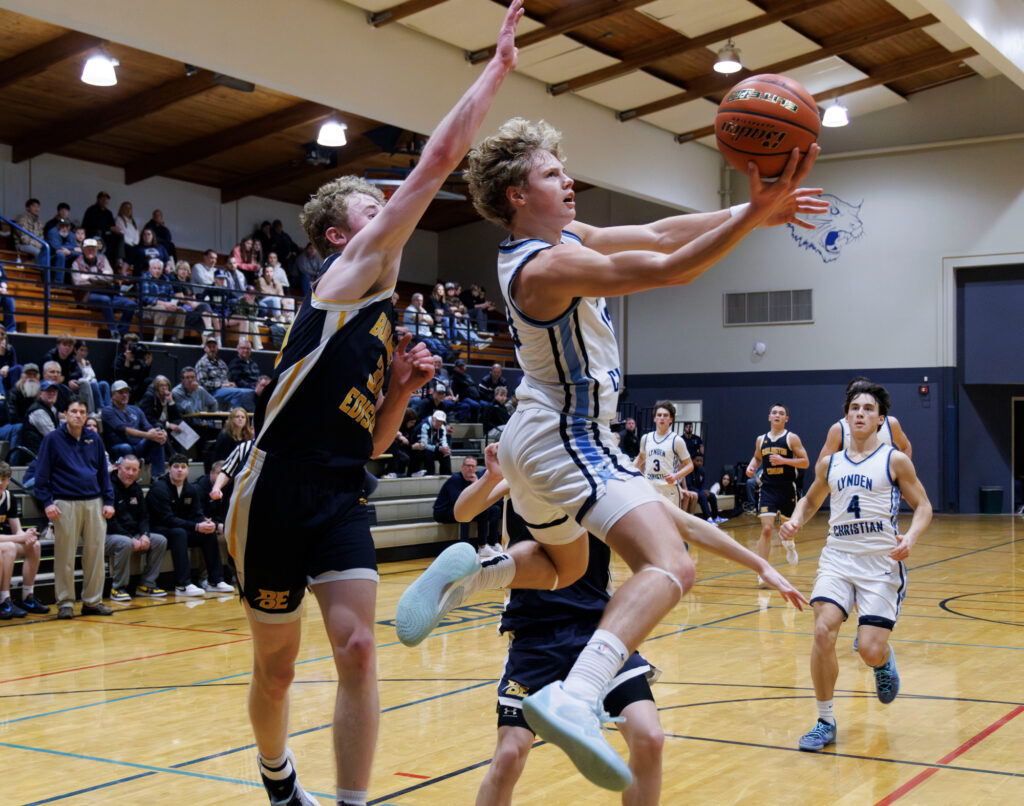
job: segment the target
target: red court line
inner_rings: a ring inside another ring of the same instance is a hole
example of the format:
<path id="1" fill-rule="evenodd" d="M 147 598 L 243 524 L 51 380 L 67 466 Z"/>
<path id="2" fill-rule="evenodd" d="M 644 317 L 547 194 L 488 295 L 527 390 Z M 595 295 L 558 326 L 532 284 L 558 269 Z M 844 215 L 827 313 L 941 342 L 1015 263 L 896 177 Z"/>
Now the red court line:
<path id="1" fill-rule="evenodd" d="M 140 656 L 84 666 L 58 670 L 43 673 L 4 680 L 0 680 L 0 684 L 14 682 L 91 669 L 166 656 L 210 648 L 219 647 L 250 640 L 249 636 L 236 640 L 217 643 Z"/>
<path id="2" fill-rule="evenodd" d="M 408 773 L 400 772 L 396 772 L 395 775 L 400 776 L 408 777 L 416 779 L 429 780 L 430 776 Z"/>
<path id="3" fill-rule="evenodd" d="M 1019 706 L 986 728 L 937 762 L 939 764 L 947 764 L 967 751 L 1024 711 L 1024 706 Z M 888 806 L 922 783 L 934 774 L 939 771 L 939 767 L 930 767 L 876 803 L 875 806 Z"/>

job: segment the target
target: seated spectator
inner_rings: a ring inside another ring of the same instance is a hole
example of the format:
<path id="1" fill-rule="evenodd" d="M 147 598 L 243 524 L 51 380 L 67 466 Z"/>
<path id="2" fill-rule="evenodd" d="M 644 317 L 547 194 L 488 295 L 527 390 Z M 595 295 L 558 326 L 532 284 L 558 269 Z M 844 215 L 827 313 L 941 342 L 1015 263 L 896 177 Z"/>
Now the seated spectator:
<path id="1" fill-rule="evenodd" d="M 126 381 L 115 381 L 111 388 L 112 404 L 102 409 L 103 435 L 105 444 L 111 458 L 115 460 L 126 454 L 131 453 L 151 464 L 151 475 L 154 479 L 165 472 L 164 446 L 167 440 L 167 432 L 150 424 L 145 415 L 138 406 L 129 403 L 130 390 Z"/>
<path id="2" fill-rule="evenodd" d="M 44 238 L 43 223 L 39 216 L 40 204 L 39 199 L 31 198 L 25 202 L 25 210 L 14 219 L 15 224 L 26 232 L 14 231 L 16 251 L 30 255 L 32 263 L 37 263 L 39 254 L 42 249 L 41 242 Z"/>
<path id="3" fill-rule="evenodd" d="M 217 460 L 211 466 L 210 471 L 195 482 L 202 504 L 203 514 L 213 520 L 217 528 L 216 532 L 224 571 L 225 582 L 232 583 L 236 580 L 236 571 L 233 559 L 230 555 L 224 528 L 229 498 L 224 495 L 225 488 L 230 496 L 231 476 L 237 469 L 237 465 L 232 468 L 230 475 L 224 472 L 224 468 L 235 452 L 233 451 L 228 460 Z M 243 443 L 237 450 L 245 447 Z M 203 586 L 208 585 L 208 579 Z"/>
<path id="4" fill-rule="evenodd" d="M 285 318 L 282 313 L 282 299 L 285 292 L 279 281 L 275 278 L 272 267 L 268 265 L 263 267 L 256 282 L 256 288 L 260 295 L 259 303 L 261 314 L 270 318 L 276 322 L 284 322 Z"/>
<path id="5" fill-rule="evenodd" d="M 158 243 L 155 232 L 146 226 L 140 233 L 138 245 L 134 251 L 134 258 L 131 262 L 134 276 L 143 276 L 148 272 L 151 261 L 159 259 L 168 273 L 173 265 L 169 254 L 165 247 Z"/>
<path id="6" fill-rule="evenodd" d="M 246 276 L 239 268 L 237 260 L 233 254 L 226 257 L 225 266 L 222 270 L 227 278 L 227 288 L 234 292 L 240 292 L 244 290 L 246 286 L 250 284 Z"/>
<path id="7" fill-rule="evenodd" d="M 114 359 L 114 379 L 126 381 L 131 391 L 130 402 L 138 402 L 149 386 L 149 376 L 153 359 L 152 354 L 135 333 L 125 333 L 122 338 Z"/>
<path id="8" fill-rule="evenodd" d="M 82 373 L 75 356 L 75 338 L 67 333 L 57 336 L 56 343 L 44 356 L 44 365 L 49 362 L 54 362 L 58 364 L 63 381 L 73 393 L 78 393 L 80 386 L 80 380 Z"/>
<path id="9" fill-rule="evenodd" d="M 30 362 L 22 367 L 18 378 L 6 398 L 8 416 L 7 420 L 9 424 L 24 424 L 27 420 L 28 410 L 39 394 L 41 378 L 39 368 L 37 364 Z"/>
<path id="10" fill-rule="evenodd" d="M 492 401 L 483 405 L 481 416 L 481 421 L 483 425 L 483 431 L 489 441 L 498 441 L 511 415 L 507 403 L 508 393 L 506 387 L 500 386 L 495 389 Z"/>
<path id="11" fill-rule="evenodd" d="M 682 437 L 687 446 L 687 448 L 692 458 L 704 454 L 704 443 L 700 436 L 694 435 L 694 426 L 692 422 L 683 423 L 684 425 Z"/>
<path id="12" fill-rule="evenodd" d="M 488 314 L 495 309 L 494 303 L 487 299 L 484 289 L 476 283 L 472 283 L 467 290 L 460 293 L 459 297 L 465 308 L 470 319 L 475 325 L 478 331 L 486 332 L 490 330 L 488 322 Z"/>
<path id="13" fill-rule="evenodd" d="M 255 401 L 253 390 L 240 388 L 231 380 L 227 364 L 218 357 L 218 346 L 215 338 L 208 337 L 204 346 L 205 354 L 198 361 L 195 368 L 199 383 L 225 408 L 242 407 L 249 411 L 254 411 Z"/>
<path id="14" fill-rule="evenodd" d="M 402 423 L 392 443 L 387 452 L 391 454 L 391 458 L 386 462 L 384 478 L 393 478 L 407 476 L 409 471 L 410 453 L 412 443 L 416 440 L 415 429 L 419 421 L 419 416 L 413 408 L 406 408 Z"/>
<path id="15" fill-rule="evenodd" d="M 216 340 L 219 346 L 226 334 L 226 329 L 231 322 L 232 312 L 235 298 L 235 294 L 227 287 L 227 274 L 219 270 L 214 277 L 214 286 L 206 290 L 204 300 L 209 307 L 212 321 L 215 326 Z M 206 335 L 204 340 L 210 336 Z"/>
<path id="16" fill-rule="evenodd" d="M 110 474 L 114 496 L 114 513 L 108 522 L 104 550 L 110 561 L 111 589 L 109 597 L 112 601 L 126 603 L 132 601 L 128 589 L 131 555 L 137 551 L 144 556 L 144 569 L 135 593 L 139 597 L 160 598 L 166 596 L 166 591 L 158 587 L 157 582 L 167 545 L 166 537 L 150 530 L 148 510 L 143 492 L 137 481 L 141 466 L 138 457 L 128 454 L 121 458 L 116 471 Z"/>
<path id="17" fill-rule="evenodd" d="M 8 486 L 12 475 L 11 465 L 0 460 L 0 620 L 25 617 L 28 613 L 45 614 L 51 609 L 37 600 L 34 595 L 34 584 L 41 560 L 41 549 L 36 529 L 32 527 L 23 531 L 20 522 L 21 514 L 19 500 L 11 496 Z M 23 559 L 21 571 L 21 605 L 14 605 L 10 595 L 14 566 L 17 559 Z"/>
<path id="18" fill-rule="evenodd" d="M 87 404 L 89 412 L 95 412 L 104 406 L 111 404 L 110 384 L 105 380 L 99 380 L 88 358 L 89 347 L 84 340 L 76 340 L 73 346 L 75 363 L 78 368 L 78 380 L 82 391 L 88 390 L 89 394 Z"/>
<path id="19" fill-rule="evenodd" d="M 733 482 L 731 475 L 727 472 L 722 474 L 720 480 L 712 485 L 708 493 L 709 502 L 714 499 L 716 508 L 720 513 L 718 520 L 719 524 L 742 513 L 743 509 L 743 494 Z M 720 509 L 718 499 L 725 496 L 733 496 L 733 506 L 726 511 Z"/>
<path id="20" fill-rule="evenodd" d="M 421 420 L 427 418 L 436 410 L 441 410 L 448 414 L 454 414 L 456 403 L 453 395 L 451 395 L 449 387 L 440 382 L 431 382 L 427 390 L 428 394 L 418 398 L 413 398 L 410 402 L 410 406 L 416 410 Z"/>
<path id="21" fill-rule="evenodd" d="M 255 290 L 253 286 L 247 285 L 242 294 L 236 297 L 232 305 L 231 320 L 237 331 L 239 339 L 247 336 L 254 349 L 262 350 L 263 346 L 260 331 L 260 313 Z"/>
<path id="22" fill-rule="evenodd" d="M 307 243 L 305 247 L 295 260 L 294 267 L 304 295 L 310 292 L 312 282 L 318 275 L 322 266 L 322 262 L 312 243 Z"/>
<path id="23" fill-rule="evenodd" d="M 83 254 L 76 259 L 72 266 L 71 280 L 76 290 L 76 299 L 89 305 L 99 308 L 111 334 L 124 334 L 129 328 L 135 309 L 135 301 L 120 295 L 112 267 L 105 256 L 98 254 L 99 243 L 94 239 L 87 239 L 83 244 Z M 116 325 L 114 318 L 114 310 L 121 311 L 121 323 Z"/>
<path id="24" fill-rule="evenodd" d="M 140 235 L 139 229 L 133 217 L 133 208 L 131 202 L 123 201 L 120 206 L 115 221 L 116 226 L 121 235 L 121 251 L 112 251 L 115 257 L 125 259 L 134 266 L 136 249 L 139 243 Z M 109 256 L 112 252 L 109 246 L 107 252 Z"/>
<path id="25" fill-rule="evenodd" d="M 259 243 L 251 236 L 244 239 L 234 247 L 232 253 L 238 268 L 244 275 L 246 284 L 254 283 L 263 261 L 263 252 Z"/>
<path id="26" fill-rule="evenodd" d="M 237 388 L 254 389 L 261 375 L 260 368 L 252 356 L 253 348 L 249 341 L 243 338 L 239 340 L 236 350 L 236 354 L 228 364 L 228 376 Z"/>
<path id="27" fill-rule="evenodd" d="M 6 332 L 17 332 L 17 326 L 15 318 L 15 302 L 14 298 L 8 291 L 8 279 L 6 273 L 2 264 L 0 264 L 0 307 L 2 307 L 3 326 Z"/>
<path id="28" fill-rule="evenodd" d="M 434 369 L 433 381 L 444 384 L 448 388 L 451 384 L 451 379 L 447 369 L 443 367 L 443 358 L 439 355 L 433 353 L 432 358 Z"/>
<path id="29" fill-rule="evenodd" d="M 149 261 L 148 274 L 143 276 L 140 283 L 141 302 L 146 312 L 151 314 L 154 324 L 154 340 L 160 342 L 164 340 L 164 328 L 169 324 L 172 332 L 168 339 L 172 342 L 178 342 L 185 317 L 179 301 L 175 295 L 174 288 L 170 280 L 163 277 L 164 262 L 157 257 Z"/>
<path id="30" fill-rule="evenodd" d="M 218 404 L 214 397 L 199 384 L 196 369 L 187 365 L 181 372 L 180 383 L 171 390 L 180 415 L 201 437 L 203 442 L 216 438 L 220 430 L 220 424 L 214 420 L 188 416 L 204 412 L 214 412 L 218 410 Z"/>
<path id="31" fill-rule="evenodd" d="M 14 345 L 8 343 L 8 331 L 6 326 L 0 326 L 0 380 L 2 380 L 2 390 L 5 395 L 17 381 L 20 376 L 22 368 L 17 359 L 17 354 Z"/>
<path id="32" fill-rule="evenodd" d="M 46 240 L 50 247 L 50 267 L 56 269 L 51 274 L 51 281 L 57 284 L 63 284 L 65 277 L 64 269 L 70 267 L 78 255 L 76 251 L 77 242 L 71 230 L 71 222 L 66 219 L 62 219 L 46 232 Z"/>
<path id="33" fill-rule="evenodd" d="M 270 251 L 266 256 L 266 262 L 265 267 L 269 267 L 272 271 L 274 277 L 282 287 L 288 290 L 290 287 L 290 281 L 285 268 L 281 262 L 278 255 L 275 251 Z"/>
<path id="34" fill-rule="evenodd" d="M 443 410 L 437 409 L 421 423 L 417 431 L 417 440 L 410 446 L 411 452 L 410 468 L 412 476 L 419 476 L 427 474 L 436 475 L 439 467 L 441 475 L 451 475 L 450 449 L 448 441 L 446 426 L 447 418 Z"/>
<path id="35" fill-rule="evenodd" d="M 202 339 L 215 330 L 212 312 L 209 304 L 199 298 L 197 291 L 202 289 L 191 282 L 191 268 L 187 261 L 181 260 L 175 266 L 175 276 L 171 281 L 175 296 L 181 308 L 185 313 L 185 328 L 199 334 Z"/>
<path id="36" fill-rule="evenodd" d="M 251 441 L 254 435 L 249 420 L 248 412 L 243 407 L 235 407 L 230 412 L 224 423 L 224 427 L 216 440 L 212 457 L 214 461 L 226 459 L 231 452 L 242 442 Z"/>
<path id="37" fill-rule="evenodd" d="M 701 454 L 691 455 L 693 463 L 693 469 L 686 479 L 686 485 L 689 491 L 696 494 L 699 507 L 705 520 L 716 524 L 720 522 L 718 515 L 717 501 L 713 495 L 709 497 L 705 488 L 706 484 L 706 475 L 703 468 L 704 458 Z"/>
<path id="38" fill-rule="evenodd" d="M 73 392 L 64 382 L 63 376 L 61 372 L 60 365 L 55 361 L 48 361 L 43 364 L 42 378 L 44 382 L 48 381 L 52 383 L 56 389 L 57 393 L 57 397 L 56 408 L 59 415 L 63 415 L 66 411 L 70 402 L 74 399 L 81 399 L 77 394 Z"/>
<path id="39" fill-rule="evenodd" d="M 196 546 L 202 549 L 206 563 L 208 578 L 206 590 L 219 593 L 231 593 L 235 589 L 225 582 L 216 533 L 216 524 L 208 517 L 203 516 L 198 491 L 192 483 L 188 482 L 189 464 L 186 456 L 179 454 L 172 457 L 168 473 L 155 480 L 150 488 L 146 501 L 150 518 L 150 528 L 165 535 L 172 555 L 175 579 L 175 595 L 185 597 L 196 597 L 204 595 L 204 589 L 193 584 L 188 551 L 189 546 Z"/>
<path id="40" fill-rule="evenodd" d="M 492 399 L 494 395 L 494 390 L 499 387 L 504 387 L 506 391 L 506 397 L 510 384 L 503 374 L 503 369 L 501 363 L 494 363 L 491 367 L 488 376 L 478 383 L 480 400 L 485 402 Z"/>
<path id="41" fill-rule="evenodd" d="M 148 421 L 156 428 L 161 428 L 171 436 L 178 434 L 181 430 L 182 418 L 173 394 L 169 379 L 162 375 L 156 375 L 150 387 L 140 400 L 139 406 Z"/>
<path id="42" fill-rule="evenodd" d="M 458 419 L 463 422 L 480 422 L 481 404 L 479 388 L 474 378 L 468 374 L 465 359 L 459 358 L 455 360 L 451 377 L 451 389 L 457 399 L 455 412 Z"/>
<path id="43" fill-rule="evenodd" d="M 469 317 L 465 306 L 458 297 L 461 286 L 450 282 L 446 287 L 446 303 L 450 316 L 449 338 L 452 344 L 467 344 L 473 349 L 485 349 L 490 346 L 491 341 L 478 335 L 475 325 Z"/>
<path id="44" fill-rule="evenodd" d="M 433 517 L 436 522 L 445 524 L 458 522 L 454 514 L 454 506 L 461 493 L 483 475 L 483 471 L 478 471 L 477 460 L 473 457 L 468 456 L 463 459 L 460 472 L 452 475 L 442 486 L 433 505 Z M 477 524 L 477 537 L 472 541 L 469 536 L 469 523 L 460 523 L 460 540 L 470 542 L 477 551 L 486 545 L 499 549 L 501 540 L 502 506 L 500 501 L 485 509 L 471 520 Z"/>
<path id="45" fill-rule="evenodd" d="M 215 249 L 207 249 L 203 254 L 201 262 L 194 264 L 191 269 L 191 279 L 194 284 L 211 287 L 215 285 L 216 265 L 218 254 Z"/>
<path id="46" fill-rule="evenodd" d="M 60 202 L 57 206 L 56 214 L 43 225 L 43 229 L 44 235 L 48 238 L 51 229 L 55 228 L 62 219 L 68 221 L 69 229 L 73 228 L 73 223 L 71 219 L 71 210 L 70 205 L 66 202 Z"/>
<path id="47" fill-rule="evenodd" d="M 58 394 L 58 385 L 48 380 L 43 380 L 40 385 L 39 394 L 29 407 L 26 416 L 26 422 L 20 432 L 19 445 L 19 462 L 26 456 L 31 459 L 38 455 L 42 441 L 45 436 L 59 427 L 61 422 L 57 408 Z"/>
<path id="48" fill-rule="evenodd" d="M 417 292 L 412 295 L 410 305 L 406 307 L 403 318 L 403 322 L 413 337 L 413 343 L 423 343 L 432 354 L 444 356 L 448 351 L 446 345 L 433 336 L 433 327 L 434 321 L 423 306 L 423 295 Z"/>
<path id="49" fill-rule="evenodd" d="M 153 211 L 151 219 L 146 223 L 145 228 L 152 229 L 156 237 L 157 243 L 163 246 L 172 260 L 177 260 L 176 248 L 170 231 L 165 223 L 164 216 L 161 210 L 157 209 Z"/>

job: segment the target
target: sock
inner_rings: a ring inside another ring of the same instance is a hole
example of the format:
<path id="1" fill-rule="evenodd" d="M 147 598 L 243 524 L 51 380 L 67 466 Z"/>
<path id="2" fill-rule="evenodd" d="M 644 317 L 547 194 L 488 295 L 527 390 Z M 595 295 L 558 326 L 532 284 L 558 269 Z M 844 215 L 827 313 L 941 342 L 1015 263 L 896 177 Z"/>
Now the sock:
<path id="1" fill-rule="evenodd" d="M 833 698 L 825 701 L 816 700 L 816 702 L 819 718 L 820 719 L 827 722 L 832 725 L 835 725 L 834 712 L 834 702 Z"/>
<path id="2" fill-rule="evenodd" d="M 606 630 L 598 629 L 594 633 L 572 667 L 564 683 L 564 690 L 590 702 L 600 702 L 608 685 L 614 677 L 628 656 L 627 648 L 618 637 Z"/>
<path id="3" fill-rule="evenodd" d="M 22 584 L 22 601 L 32 598 L 34 594 L 34 585 L 28 585 Z"/>
<path id="4" fill-rule="evenodd" d="M 270 760 L 258 756 L 259 764 L 265 787 L 270 795 L 272 803 L 282 803 L 291 797 L 294 790 L 296 779 L 296 773 L 289 753 L 286 748 L 285 753 L 276 759 Z"/>
<path id="5" fill-rule="evenodd" d="M 354 791 L 338 788 L 336 791 L 337 802 L 338 806 L 366 806 L 367 799 L 368 795 L 368 791 Z"/>
<path id="6" fill-rule="evenodd" d="M 9 590 L 0 590 L 0 603 L 4 602 L 10 598 L 10 594 Z"/>
<path id="7" fill-rule="evenodd" d="M 515 575 L 515 559 L 507 553 L 503 553 L 484 559 L 481 563 L 480 571 L 465 580 L 466 595 L 483 590 L 493 590 L 507 587 L 512 581 Z"/>

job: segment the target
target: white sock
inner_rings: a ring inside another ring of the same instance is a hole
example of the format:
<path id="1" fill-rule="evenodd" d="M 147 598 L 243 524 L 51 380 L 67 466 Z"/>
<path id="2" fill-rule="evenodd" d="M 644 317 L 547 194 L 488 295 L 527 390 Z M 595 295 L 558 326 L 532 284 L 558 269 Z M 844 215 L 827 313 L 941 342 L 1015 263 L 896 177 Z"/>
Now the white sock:
<path id="1" fill-rule="evenodd" d="M 22 584 L 22 599 L 31 598 L 34 594 L 34 585 L 28 585 Z"/>
<path id="2" fill-rule="evenodd" d="M 263 774 L 268 778 L 272 780 L 284 780 L 293 774 L 294 770 L 289 758 L 287 750 L 279 758 L 273 759 L 268 759 L 260 757 L 260 764 Z"/>
<path id="3" fill-rule="evenodd" d="M 505 552 L 487 558 L 481 561 L 479 572 L 469 577 L 465 582 L 467 595 L 483 590 L 491 590 L 505 588 L 511 583 L 515 575 L 516 568 L 514 558 Z"/>
<path id="4" fill-rule="evenodd" d="M 825 701 L 816 700 L 816 702 L 819 718 L 827 722 L 832 725 L 835 725 L 834 712 L 834 699 L 830 699 Z"/>
<path id="5" fill-rule="evenodd" d="M 9 590 L 2 590 L 0 593 L 0 603 L 10 598 L 10 594 Z"/>
<path id="6" fill-rule="evenodd" d="M 628 656 L 628 650 L 619 638 L 606 630 L 598 629 L 594 633 L 572 667 L 564 683 L 564 690 L 590 702 L 600 702 L 608 685 L 615 676 Z"/>
<path id="7" fill-rule="evenodd" d="M 338 788 L 336 791 L 336 797 L 338 806 L 366 806 L 367 799 L 368 795 L 368 791 L 354 791 Z"/>

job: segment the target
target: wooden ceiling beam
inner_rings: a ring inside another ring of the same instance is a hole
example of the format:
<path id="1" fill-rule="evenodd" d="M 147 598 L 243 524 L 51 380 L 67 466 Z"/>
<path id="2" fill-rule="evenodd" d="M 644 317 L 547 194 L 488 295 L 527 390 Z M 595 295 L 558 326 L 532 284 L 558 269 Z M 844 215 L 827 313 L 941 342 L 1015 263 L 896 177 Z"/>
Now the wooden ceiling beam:
<path id="1" fill-rule="evenodd" d="M 540 21 L 545 27 L 516 36 L 515 44 L 519 48 L 523 48 L 555 37 L 587 24 L 637 7 L 648 3 L 652 0 L 602 0 L 556 11 Z M 466 53 L 466 57 L 473 65 L 486 61 L 493 57 L 496 45 L 492 45 L 483 49 Z M 498 4 L 507 5 L 506 0 L 493 0 Z"/>
<path id="2" fill-rule="evenodd" d="M 214 86 L 214 74 L 207 70 L 199 70 L 196 74 L 173 79 L 155 87 L 145 89 L 131 97 L 119 99 L 103 107 L 91 110 L 74 118 L 55 122 L 28 135 L 14 144 L 12 150 L 12 161 L 17 163 L 45 153 L 56 151 L 62 147 L 139 118 L 189 97 L 208 90 Z"/>
<path id="3" fill-rule="evenodd" d="M 771 25 L 833 3 L 838 0 L 790 0 L 775 9 L 744 21 L 720 28 L 697 37 L 689 38 L 681 34 L 672 34 L 629 50 L 621 56 L 618 63 L 556 84 L 549 85 L 548 90 L 553 95 L 579 90 L 629 73 L 666 58 L 703 48 L 726 39 Z"/>
<path id="4" fill-rule="evenodd" d="M 325 117 L 332 113 L 332 108 L 317 103 L 304 101 L 289 107 L 170 148 L 160 153 L 135 160 L 125 167 L 125 182 L 129 185 L 158 174 L 165 174 L 178 168 L 207 158 L 232 148 L 246 144 L 295 126 Z"/>
<path id="5" fill-rule="evenodd" d="M 863 79 L 820 92 L 815 97 L 816 102 L 822 102 L 901 79 L 967 59 L 978 54 L 971 48 L 965 48 L 954 52 L 934 50 L 930 52 L 919 54 L 890 63 L 876 70 Z M 685 143 L 714 134 L 714 124 L 676 135 L 676 142 Z"/>
<path id="6" fill-rule="evenodd" d="M 221 186 L 221 203 L 229 203 L 251 195 L 258 195 L 263 191 L 316 174 L 328 171 L 335 175 L 341 175 L 343 166 L 380 154 L 380 149 L 365 137 L 350 143 L 339 152 L 337 166 L 327 169 L 322 165 L 313 165 L 301 157 L 294 158 Z"/>
<path id="7" fill-rule="evenodd" d="M 100 46 L 103 40 L 93 36 L 74 31 L 68 32 L 14 56 L 0 63 L 0 88 L 39 74 L 58 63 Z"/>
<path id="8" fill-rule="evenodd" d="M 447 0 L 408 0 L 395 6 L 375 12 L 366 12 L 368 23 L 376 28 L 398 21 L 419 12 L 441 4 Z"/>
<path id="9" fill-rule="evenodd" d="M 759 68 L 756 73 L 771 73 L 782 74 L 799 67 L 861 47 L 865 45 L 937 23 L 938 19 L 930 14 L 893 24 L 887 23 L 872 25 L 835 35 L 822 40 L 820 49 Z M 724 91 L 755 72 L 745 69 L 739 73 L 727 76 L 711 73 L 697 78 L 690 82 L 686 91 L 631 109 L 618 112 L 617 117 L 623 121 L 653 113 Z"/>

